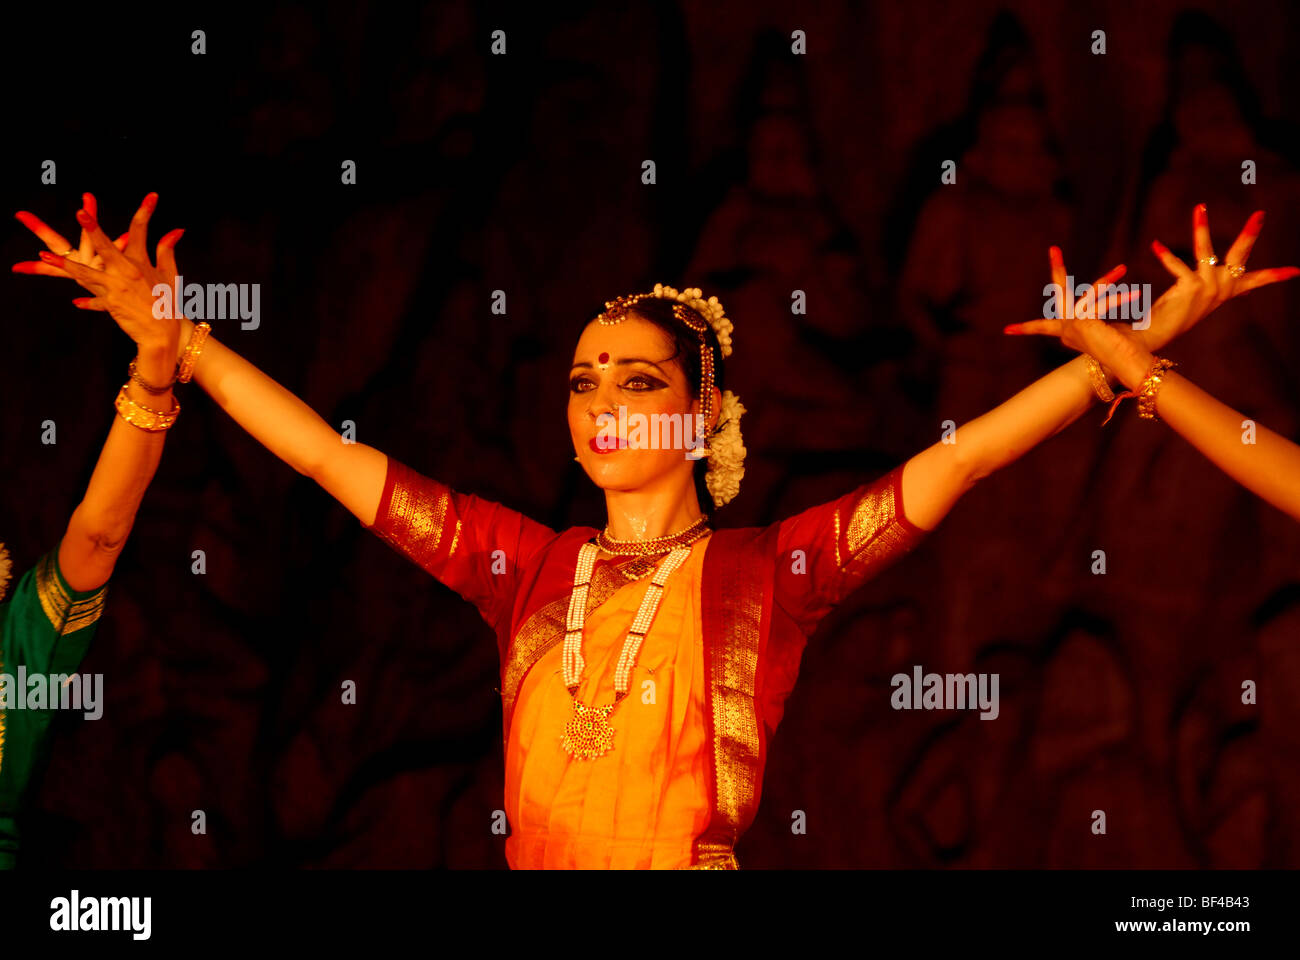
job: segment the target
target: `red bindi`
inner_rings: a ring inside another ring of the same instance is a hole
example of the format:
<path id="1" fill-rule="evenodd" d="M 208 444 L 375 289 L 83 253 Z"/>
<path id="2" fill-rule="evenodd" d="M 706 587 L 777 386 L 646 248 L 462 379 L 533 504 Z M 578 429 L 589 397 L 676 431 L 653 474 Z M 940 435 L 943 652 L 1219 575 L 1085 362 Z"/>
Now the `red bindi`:
<path id="1" fill-rule="evenodd" d="M 598 361 L 602 364 L 607 363 L 609 359 L 609 355 L 607 352 L 603 352 L 598 356 Z"/>

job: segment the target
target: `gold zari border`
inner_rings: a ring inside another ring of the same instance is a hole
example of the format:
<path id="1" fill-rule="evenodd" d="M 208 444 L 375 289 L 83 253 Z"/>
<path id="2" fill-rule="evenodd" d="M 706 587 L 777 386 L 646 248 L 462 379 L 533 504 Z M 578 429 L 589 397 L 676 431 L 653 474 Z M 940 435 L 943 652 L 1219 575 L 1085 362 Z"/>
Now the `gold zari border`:
<path id="1" fill-rule="evenodd" d="M 897 505 L 891 476 L 888 482 L 875 484 L 854 502 L 850 511 L 837 509 L 833 516 L 835 560 L 841 571 L 859 577 L 867 577 L 877 568 L 912 548 L 920 538 L 912 533 L 898 521 Z M 840 550 L 841 530 L 843 530 L 847 556 Z"/>
<path id="2" fill-rule="evenodd" d="M 753 811 L 761 749 L 756 701 L 756 682 L 761 634 L 762 587 L 733 568 L 724 572 L 728 582 L 722 585 L 721 594 L 730 608 L 724 619 L 731 627 L 731 635 L 713 638 L 711 654 L 712 709 L 716 800 L 715 812 L 725 825 L 732 843 L 739 837 Z M 701 850 L 718 849 L 724 845 L 715 841 L 700 845 Z"/>
<path id="3" fill-rule="evenodd" d="M 107 589 L 106 584 L 89 597 L 74 601 L 61 582 L 56 567 L 55 553 L 51 551 L 43 556 L 37 565 L 35 578 L 37 594 L 43 610 L 54 629 L 61 635 L 71 633 L 89 626 L 98 620 L 103 611 Z"/>
<path id="4" fill-rule="evenodd" d="M 724 844 L 703 843 L 699 845 L 696 863 L 677 869 L 720 870 L 739 870 L 739 865 L 732 848 Z"/>
<path id="5" fill-rule="evenodd" d="M 440 484 L 432 489 L 404 478 L 394 484 L 390 497 L 386 529 L 379 535 L 420 566 L 427 570 L 434 560 L 442 540 L 451 503 L 450 489 Z M 460 539 L 461 521 L 457 518 L 449 555 L 454 555 Z"/>

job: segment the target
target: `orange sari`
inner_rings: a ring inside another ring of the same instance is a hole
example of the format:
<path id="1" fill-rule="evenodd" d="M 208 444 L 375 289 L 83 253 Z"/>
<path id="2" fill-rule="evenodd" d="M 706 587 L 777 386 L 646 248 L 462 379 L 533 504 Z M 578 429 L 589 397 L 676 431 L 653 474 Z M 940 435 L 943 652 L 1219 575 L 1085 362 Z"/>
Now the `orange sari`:
<path id="1" fill-rule="evenodd" d="M 705 540 L 695 542 L 688 560 L 668 579 L 658 612 L 636 659 L 629 692 L 610 718 L 616 732 L 611 752 L 595 760 L 576 760 L 561 747 L 561 734 L 572 712 L 572 699 L 562 680 L 562 643 L 553 646 L 537 660 L 521 684 L 506 747 L 506 813 L 514 829 L 505 848 L 511 868 L 674 868 L 692 865 L 692 844 L 708 824 L 708 764 L 704 718 L 706 689 L 699 598 Z M 589 616 L 584 628 L 583 655 L 586 664 L 576 696 L 586 705 L 609 704 L 614 698 L 614 673 L 626 634 L 650 582 L 648 576 L 623 586 Z"/>
<path id="2" fill-rule="evenodd" d="M 756 815 L 767 751 L 794 685 L 803 648 L 822 618 L 848 594 L 919 542 L 924 532 L 907 521 L 902 508 L 901 468 L 844 496 L 765 527 L 717 530 L 694 545 L 689 560 L 669 578 L 658 614 L 638 658 L 628 695 L 610 718 L 616 732 L 613 750 L 595 760 L 577 761 L 559 747 L 572 704 L 558 669 L 578 550 L 599 531 L 588 526 L 555 531 L 505 506 L 452 490 L 391 458 L 373 532 L 475 606 L 496 634 L 501 665 L 509 862 L 512 867 L 656 867 L 737 868 L 733 846 Z M 614 666 L 648 579 L 634 580 L 619 562 L 596 564 L 587 598 L 583 650 L 586 666 L 577 695 L 588 705 L 612 701 Z"/>

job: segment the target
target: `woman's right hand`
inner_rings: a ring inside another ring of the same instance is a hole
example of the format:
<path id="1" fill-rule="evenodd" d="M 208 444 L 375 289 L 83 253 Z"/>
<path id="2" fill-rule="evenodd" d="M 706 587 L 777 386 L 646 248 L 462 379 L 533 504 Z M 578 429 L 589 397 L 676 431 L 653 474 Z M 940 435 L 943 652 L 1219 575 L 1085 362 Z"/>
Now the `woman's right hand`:
<path id="1" fill-rule="evenodd" d="M 141 348 L 166 348 L 175 354 L 180 336 L 179 310 L 155 311 L 154 287 L 160 283 L 170 286 L 176 275 L 174 247 L 183 231 L 175 229 L 161 239 L 157 247 L 157 264 L 150 263 L 145 248 L 148 221 L 156 204 L 157 194 L 149 194 L 132 220 L 130 230 L 115 246 L 100 228 L 91 209 L 78 210 L 77 218 L 83 229 L 83 246 L 73 253 L 62 238 L 29 213 L 18 218 L 53 250 L 40 253 L 42 262 L 25 262 L 14 265 L 14 272 L 69 277 L 95 296 L 72 301 L 78 308 L 106 311 Z M 93 255 L 85 256 L 86 240 Z"/>
<path id="2" fill-rule="evenodd" d="M 1104 322 L 1098 315 L 1113 315 L 1118 307 L 1134 298 L 1135 292 L 1120 293 L 1108 292 L 1107 288 L 1123 276 L 1126 268 L 1121 264 L 1095 282 L 1085 295 L 1076 300 L 1068 285 L 1068 276 L 1060 249 L 1052 246 L 1049 251 L 1053 279 L 1056 289 L 1057 317 L 1008 325 L 1004 329 L 1005 334 L 1039 334 L 1059 337 L 1065 346 L 1091 356 L 1127 384 L 1133 376 L 1144 377 L 1153 360 L 1139 337 L 1128 326 Z"/>
<path id="3" fill-rule="evenodd" d="M 31 212 L 19 210 L 14 217 L 40 239 L 52 253 L 69 256 L 75 262 L 87 264 L 97 269 L 102 269 L 102 259 L 94 250 L 88 235 L 82 229 L 78 246 L 74 247 L 60 234 Z M 47 264 L 36 262 L 25 262 L 14 265 L 13 272 L 57 276 L 72 278 L 66 272 Z M 93 194 L 85 192 L 82 196 L 84 209 L 97 217 L 97 202 Z M 124 234 L 113 243 L 120 250 L 125 250 L 130 235 Z"/>

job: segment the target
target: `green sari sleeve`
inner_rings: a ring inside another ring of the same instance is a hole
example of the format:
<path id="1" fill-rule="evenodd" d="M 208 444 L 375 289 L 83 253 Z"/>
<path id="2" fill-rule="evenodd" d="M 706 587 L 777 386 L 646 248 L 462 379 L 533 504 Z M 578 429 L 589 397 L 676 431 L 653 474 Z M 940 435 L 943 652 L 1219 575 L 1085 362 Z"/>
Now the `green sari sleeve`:
<path id="1" fill-rule="evenodd" d="M 17 818 L 31 785 L 33 774 L 48 750 L 52 709 L 12 709 L 14 698 L 23 695 L 15 680 L 19 667 L 26 667 L 26 674 L 72 674 L 77 671 L 87 651 L 104 606 L 107 584 L 91 591 L 73 591 L 58 566 L 58 544 L 19 578 L 9 599 L 0 606 L 0 756 L 0 870 L 14 867 L 19 839 Z"/>

